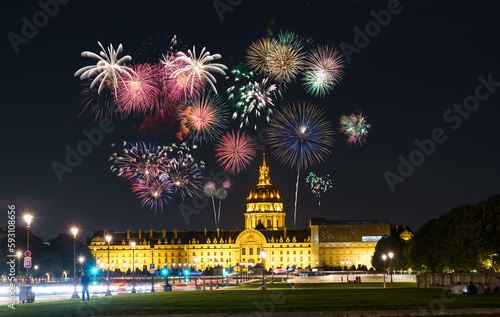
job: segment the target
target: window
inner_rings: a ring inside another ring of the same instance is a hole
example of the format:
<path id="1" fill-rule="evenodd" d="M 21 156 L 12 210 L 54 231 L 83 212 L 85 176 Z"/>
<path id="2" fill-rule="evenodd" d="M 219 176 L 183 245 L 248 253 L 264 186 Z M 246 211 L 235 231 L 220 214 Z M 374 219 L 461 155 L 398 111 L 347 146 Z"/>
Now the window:
<path id="1" fill-rule="evenodd" d="M 296 251 L 293 251 L 294 256 L 296 253 Z"/>
<path id="2" fill-rule="evenodd" d="M 246 250 L 247 249 L 243 248 L 242 248 L 241 252 L 242 250 L 242 255 L 246 255 Z"/>
<path id="3" fill-rule="evenodd" d="M 272 255 L 274 255 L 274 251 L 272 251 Z"/>
<path id="4" fill-rule="evenodd" d="M 280 257 L 280 261 L 283 262 L 283 257 Z"/>
<path id="5" fill-rule="evenodd" d="M 257 248 L 257 255 L 260 255 L 261 251 L 260 253 L 260 248 Z"/>
<path id="6" fill-rule="evenodd" d="M 283 251 L 280 251 L 280 255 L 283 255 Z"/>
<path id="7" fill-rule="evenodd" d="M 253 255 L 253 248 L 249 248 L 249 255 Z"/>
<path id="8" fill-rule="evenodd" d="M 207 252 L 207 256 L 210 256 L 210 252 Z"/>
<path id="9" fill-rule="evenodd" d="M 201 256 L 203 256 L 203 252 L 201 252 Z"/>
<path id="10" fill-rule="evenodd" d="M 301 249 L 300 254 L 303 254 L 303 251 Z"/>
<path id="11" fill-rule="evenodd" d="M 272 227 L 272 220 L 267 220 L 267 225 L 268 229 L 270 227 Z"/>
<path id="12" fill-rule="evenodd" d="M 287 255 L 291 254 L 290 253 L 290 251 L 287 251 Z"/>

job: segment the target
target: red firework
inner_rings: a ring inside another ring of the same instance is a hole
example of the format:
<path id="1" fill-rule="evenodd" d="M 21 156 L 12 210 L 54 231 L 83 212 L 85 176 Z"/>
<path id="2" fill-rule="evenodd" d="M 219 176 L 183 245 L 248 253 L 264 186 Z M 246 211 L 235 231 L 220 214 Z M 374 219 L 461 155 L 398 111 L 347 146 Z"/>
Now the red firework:
<path id="1" fill-rule="evenodd" d="M 255 141 L 247 134 L 238 130 L 237 132 L 232 131 L 225 134 L 216 145 L 215 148 L 217 161 L 222 168 L 226 171 L 235 174 L 239 173 L 251 164 L 256 155 L 257 147 Z"/>
<path id="2" fill-rule="evenodd" d="M 123 77 L 123 81 L 120 80 L 117 91 L 117 100 L 119 110 L 126 115 L 128 115 L 132 113 L 141 116 L 151 114 L 155 112 L 159 105 L 158 100 L 160 96 L 160 92 L 158 80 L 158 71 L 157 66 L 146 64 L 139 64 L 131 67 L 136 73 Z"/>

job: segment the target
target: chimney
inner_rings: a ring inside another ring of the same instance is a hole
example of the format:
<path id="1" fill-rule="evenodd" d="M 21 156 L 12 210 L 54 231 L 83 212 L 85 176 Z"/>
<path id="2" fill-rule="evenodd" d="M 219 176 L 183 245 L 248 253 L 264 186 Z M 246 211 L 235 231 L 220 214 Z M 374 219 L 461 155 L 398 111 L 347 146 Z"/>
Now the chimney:
<path id="1" fill-rule="evenodd" d="M 127 240 L 130 240 L 130 229 L 127 229 Z"/>
<path id="2" fill-rule="evenodd" d="M 217 228 L 217 236 L 219 239 L 219 228 Z"/>
<path id="3" fill-rule="evenodd" d="M 207 229 L 205 227 L 205 231 L 204 229 L 205 232 L 205 235 L 207 235 Z"/>
<path id="4" fill-rule="evenodd" d="M 162 238 L 165 239 L 166 239 L 166 229 L 163 229 L 163 233 Z"/>
<path id="5" fill-rule="evenodd" d="M 139 240 L 143 239 L 142 238 L 142 231 L 143 230 L 139 229 Z"/>
<path id="6" fill-rule="evenodd" d="M 284 228 L 284 238 L 286 239 L 287 234 L 287 230 L 285 226 Z"/>
<path id="7" fill-rule="evenodd" d="M 177 229 L 174 229 L 174 239 L 177 239 Z"/>
<path id="8" fill-rule="evenodd" d="M 103 237 L 106 237 L 106 229 L 104 229 L 103 232 Z"/>
<path id="9" fill-rule="evenodd" d="M 150 229 L 150 239 L 152 239 L 153 235 L 153 231 L 154 230 Z"/>

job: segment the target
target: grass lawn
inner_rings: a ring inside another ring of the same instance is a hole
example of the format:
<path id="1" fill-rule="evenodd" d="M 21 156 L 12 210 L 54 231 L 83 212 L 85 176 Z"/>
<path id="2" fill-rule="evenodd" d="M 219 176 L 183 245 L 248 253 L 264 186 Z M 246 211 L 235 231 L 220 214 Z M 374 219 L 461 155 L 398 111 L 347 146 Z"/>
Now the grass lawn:
<path id="1" fill-rule="evenodd" d="M 431 306 L 438 309 L 441 303 L 446 309 L 457 308 L 500 308 L 500 296 L 495 295 L 453 296 L 444 294 L 442 289 L 416 289 L 413 283 L 396 283 L 394 288 L 383 289 L 381 283 L 351 284 L 300 284 L 299 289 L 293 289 L 289 284 L 283 283 L 268 284 L 268 291 L 256 290 L 261 281 L 247 285 L 210 291 L 186 291 L 131 294 L 108 297 L 91 298 L 91 303 L 81 303 L 79 299 L 27 304 L 17 304 L 15 310 L 0 305 L 0 316 L 42 317 L 79 316 L 94 315 L 98 316 L 139 315 L 150 315 L 184 313 L 246 312 L 265 311 L 315 311 L 360 310 L 410 309 L 427 309 Z"/>

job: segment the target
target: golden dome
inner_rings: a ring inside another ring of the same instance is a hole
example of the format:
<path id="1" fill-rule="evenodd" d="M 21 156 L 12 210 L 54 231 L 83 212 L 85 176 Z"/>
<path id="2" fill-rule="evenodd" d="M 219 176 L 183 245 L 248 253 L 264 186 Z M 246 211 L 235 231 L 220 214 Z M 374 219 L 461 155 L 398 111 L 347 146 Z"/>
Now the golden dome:
<path id="1" fill-rule="evenodd" d="M 270 182 L 269 172 L 269 168 L 266 164 L 265 159 L 265 154 L 264 152 L 263 161 L 263 165 L 259 169 L 260 174 L 259 179 L 259 183 L 251 190 L 249 195 L 247 198 L 247 203 L 263 203 L 267 202 L 272 203 L 282 203 L 281 197 L 278 191 Z"/>

